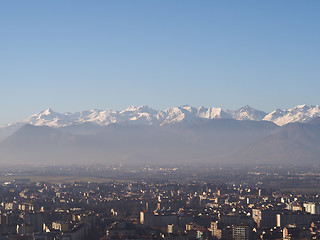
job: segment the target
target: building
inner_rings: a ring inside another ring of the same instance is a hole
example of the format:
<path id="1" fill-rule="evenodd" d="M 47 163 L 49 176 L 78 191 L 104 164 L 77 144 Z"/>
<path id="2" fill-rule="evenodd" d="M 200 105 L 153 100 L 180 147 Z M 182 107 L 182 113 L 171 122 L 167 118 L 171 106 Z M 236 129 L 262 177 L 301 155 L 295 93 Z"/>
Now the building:
<path id="1" fill-rule="evenodd" d="M 253 209 L 252 212 L 252 216 L 253 220 L 257 223 L 257 227 L 265 228 L 266 227 L 271 228 L 276 226 L 277 224 L 277 212 L 273 210 L 265 209 L 264 210 L 258 209 Z"/>
<path id="2" fill-rule="evenodd" d="M 284 227 L 290 224 L 293 224 L 305 226 L 309 227 L 311 223 L 311 215 L 309 214 L 301 213 L 297 212 L 291 213 L 293 212 L 285 212 L 283 213 L 277 214 L 277 227 Z"/>
<path id="3" fill-rule="evenodd" d="M 304 203 L 303 206 L 306 212 L 310 213 L 311 214 L 320 214 L 320 205 L 319 203 L 309 202 L 308 203 Z"/>
<path id="4" fill-rule="evenodd" d="M 157 215 L 152 212 L 143 211 L 145 212 L 140 212 L 140 224 L 147 226 L 167 226 L 172 224 L 177 225 L 178 223 L 178 216 L 176 215 Z"/>
<path id="5" fill-rule="evenodd" d="M 243 225 L 239 225 L 237 226 L 232 226 L 232 236 L 234 240 L 249 240 L 250 236 L 251 228 L 248 226 Z"/>

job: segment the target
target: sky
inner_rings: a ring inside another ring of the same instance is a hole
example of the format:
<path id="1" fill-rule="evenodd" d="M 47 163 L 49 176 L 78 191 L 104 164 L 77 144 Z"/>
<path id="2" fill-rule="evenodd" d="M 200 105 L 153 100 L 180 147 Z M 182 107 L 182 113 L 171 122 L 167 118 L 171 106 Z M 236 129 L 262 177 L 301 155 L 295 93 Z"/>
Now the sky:
<path id="1" fill-rule="evenodd" d="M 277 108 L 286 109 L 300 104 L 319 105 L 320 73 L 320 1 L 282 0 L 227 0 L 163 0 L 159 1 L 147 0 L 121 0 L 107 1 L 57 0 L 53 1 L 31 0 L 15 1 L 0 1 L 0 106 L 1 112 L 0 125 L 16 122 L 49 107 L 58 112 L 73 112 L 92 109 L 105 109 L 122 110 L 132 105 L 137 106 L 146 105 L 159 110 L 174 106 L 189 105 L 193 106 L 220 107 L 224 109 L 237 109 L 246 105 L 268 112 Z"/>

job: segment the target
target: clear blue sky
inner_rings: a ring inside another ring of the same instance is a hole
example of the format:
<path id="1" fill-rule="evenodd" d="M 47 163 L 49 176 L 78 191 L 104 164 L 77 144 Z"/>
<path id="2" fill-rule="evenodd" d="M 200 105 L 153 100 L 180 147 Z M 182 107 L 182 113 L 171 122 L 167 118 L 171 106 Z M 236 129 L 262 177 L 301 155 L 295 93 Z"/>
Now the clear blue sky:
<path id="1" fill-rule="evenodd" d="M 62 0 L 46 1 L 22 0 L 20 1 L 0 1 L 0 102 L 1 114 L 0 125 L 20 120 L 49 106 L 59 112 L 71 112 L 96 108 L 120 110 L 132 105 L 146 105 L 158 109 L 187 104 L 194 106 L 214 106 L 229 109 L 236 109 L 247 104 L 261 110 L 270 111 L 276 108 L 289 108 L 299 104 L 319 105 L 320 88 L 320 1 L 280 0 L 228 0 L 163 0 L 159 1 L 147 0 L 128 0 L 100 1 Z"/>

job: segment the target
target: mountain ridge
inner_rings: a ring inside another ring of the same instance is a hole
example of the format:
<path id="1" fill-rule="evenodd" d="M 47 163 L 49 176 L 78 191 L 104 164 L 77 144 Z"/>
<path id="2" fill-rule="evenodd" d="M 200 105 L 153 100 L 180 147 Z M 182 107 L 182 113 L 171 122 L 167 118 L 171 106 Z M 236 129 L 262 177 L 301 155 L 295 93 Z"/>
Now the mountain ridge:
<path id="1" fill-rule="evenodd" d="M 276 164 L 311 164 L 320 162 L 320 117 L 306 123 L 291 123 L 284 126 L 279 126 L 269 121 L 240 120 L 219 118 L 220 119 L 210 119 L 203 122 L 191 121 L 187 124 L 147 125 L 132 125 L 113 123 L 106 126 L 101 126 L 86 122 L 76 125 L 62 127 L 38 126 L 26 124 L 8 137 L 0 142 L 0 155 L 1 163 L 20 164 L 45 164 L 112 163 L 173 163 L 177 164 L 186 163 L 207 163 Z M 185 115 L 192 110 L 185 110 Z"/>
<path id="2" fill-rule="evenodd" d="M 132 106 L 120 111 L 116 111 L 109 109 L 104 110 L 96 109 L 72 113 L 68 112 L 62 113 L 56 112 L 52 109 L 48 108 L 38 113 L 32 115 L 18 122 L 12 123 L 5 127 L 0 128 L 0 140 L 4 139 L 25 124 L 29 124 L 37 126 L 47 126 L 56 128 L 80 125 L 86 123 L 101 126 L 108 126 L 109 124 L 134 125 L 149 125 L 162 127 L 172 125 L 181 125 L 200 124 L 213 119 L 233 119 L 238 120 L 269 121 L 281 126 L 291 123 L 298 122 L 304 123 L 320 117 L 320 107 L 317 105 L 301 105 L 288 109 L 277 109 L 269 113 L 261 111 L 247 105 L 236 110 L 226 110 L 216 107 L 192 107 L 188 105 L 168 108 L 164 110 L 155 110 L 145 105 L 138 107 Z"/>
<path id="3" fill-rule="evenodd" d="M 223 110 L 222 108 L 214 107 L 192 107 L 188 105 L 177 107 L 171 107 L 164 110 L 155 110 L 145 105 L 137 107 L 132 106 L 120 111 L 116 111 L 109 109 L 104 110 L 96 109 L 72 113 L 68 112 L 64 113 L 60 113 L 56 112 L 50 108 L 44 110 L 36 114 L 34 114 L 17 123 L 9 124 L 8 126 L 21 123 L 26 124 L 26 123 L 37 126 L 44 125 L 55 127 L 59 127 L 88 122 L 100 125 L 107 125 L 111 123 L 136 124 L 157 125 L 161 126 L 184 122 L 194 122 L 203 119 L 212 119 L 229 118 L 239 120 L 270 121 L 280 126 L 281 126 L 294 122 L 307 122 L 317 117 L 320 117 L 320 107 L 317 105 L 301 105 L 288 109 L 277 109 L 269 113 L 258 110 L 248 105 L 236 110 Z"/>

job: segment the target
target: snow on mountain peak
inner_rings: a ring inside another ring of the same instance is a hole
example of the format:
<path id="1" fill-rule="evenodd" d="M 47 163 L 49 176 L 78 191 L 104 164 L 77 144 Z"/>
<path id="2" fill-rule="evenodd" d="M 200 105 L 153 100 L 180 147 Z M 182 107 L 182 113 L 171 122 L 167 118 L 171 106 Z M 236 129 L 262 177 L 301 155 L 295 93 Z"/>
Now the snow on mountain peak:
<path id="1" fill-rule="evenodd" d="M 284 110 L 278 109 L 270 113 L 265 116 L 264 120 L 273 122 L 280 126 L 290 123 L 297 122 L 307 122 L 315 118 L 320 116 L 320 109 L 318 105 L 314 106 L 300 105 L 297 106 L 292 108 Z"/>
<path id="2" fill-rule="evenodd" d="M 143 106 L 138 106 L 140 107 L 132 106 L 131 106 L 122 111 L 118 112 L 121 114 L 132 112 L 132 113 L 135 112 L 153 112 L 154 114 L 155 110 L 145 105 Z"/>
<path id="3" fill-rule="evenodd" d="M 292 109 L 300 109 L 305 108 L 308 106 L 305 104 L 301 105 L 298 105 L 294 108 Z M 311 105 L 311 107 L 312 107 L 312 106 Z"/>
<path id="4" fill-rule="evenodd" d="M 232 115 L 234 119 L 239 120 L 250 120 L 261 121 L 267 114 L 267 113 L 257 110 L 253 108 L 248 105 L 246 105 L 246 106 L 239 109 L 235 111 L 233 111 Z"/>
<path id="5" fill-rule="evenodd" d="M 254 109 L 248 105 L 245 106 L 240 109 Z"/>
<path id="6" fill-rule="evenodd" d="M 49 107 L 50 108 L 48 108 L 41 113 L 44 115 L 49 115 L 55 112 Z"/>
<path id="7" fill-rule="evenodd" d="M 59 113 L 54 111 L 50 108 L 33 115 L 16 124 L 26 124 L 26 123 L 38 126 L 43 125 L 54 127 L 59 127 L 85 123 L 88 122 L 94 124 L 105 126 L 111 123 L 128 124 L 136 124 L 162 126 L 179 123 L 194 123 L 208 119 L 221 119 L 232 118 L 238 120 L 271 121 L 281 126 L 292 122 L 306 122 L 320 116 L 320 110 L 319 106 L 299 105 L 290 109 L 285 110 L 277 109 L 267 114 L 265 112 L 254 109 L 248 105 L 234 111 L 229 110 L 225 111 L 221 108 L 213 107 L 208 108 L 203 106 L 196 108 L 187 105 L 177 107 L 172 107 L 164 110 L 158 111 L 146 106 L 140 106 L 138 107 L 132 106 L 122 111 L 104 110 L 94 109 L 94 110 L 71 113 Z"/>
<path id="8" fill-rule="evenodd" d="M 231 118 L 231 115 L 230 115 L 224 111 L 220 108 L 218 108 L 212 107 L 208 108 L 200 107 L 202 108 L 198 108 L 198 116 L 205 119 L 214 119 L 227 118 Z"/>

